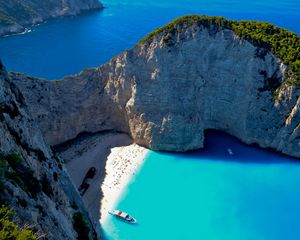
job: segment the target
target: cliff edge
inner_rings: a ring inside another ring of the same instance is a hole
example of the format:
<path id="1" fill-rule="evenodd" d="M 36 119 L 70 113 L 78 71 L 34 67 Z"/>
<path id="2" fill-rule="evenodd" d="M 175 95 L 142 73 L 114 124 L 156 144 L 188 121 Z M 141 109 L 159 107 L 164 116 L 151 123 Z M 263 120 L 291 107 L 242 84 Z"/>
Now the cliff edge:
<path id="1" fill-rule="evenodd" d="M 42 134 L 29 111 L 23 95 L 15 84 L 10 79 L 0 61 L 0 172 L 0 199 L 1 223 L 8 224 L 7 220 L 8 216 L 3 216 L 3 204 L 9 206 L 14 212 L 16 216 L 10 219 L 18 224 L 21 229 L 29 229 L 33 231 L 35 235 L 34 237 L 24 236 L 16 238 L 12 228 L 6 228 L 1 224 L 1 235 L 6 239 L 47 239 L 51 240 L 82 239 L 100 239 L 101 235 L 99 226 L 95 228 L 85 208 L 81 198 L 78 193 L 65 170 L 63 163 L 54 153 L 48 145 L 44 142 Z"/>
<path id="2" fill-rule="evenodd" d="M 223 18 L 192 15 L 178 19 L 164 27 L 152 33 L 131 49 L 117 56 L 107 63 L 97 68 L 86 70 L 77 75 L 67 77 L 60 81 L 46 81 L 25 76 L 21 74 L 10 74 L 13 81 L 19 86 L 34 117 L 38 123 L 47 143 L 51 145 L 59 144 L 74 138 L 82 132 L 96 132 L 106 130 L 115 130 L 128 133 L 136 143 L 156 150 L 185 151 L 202 148 L 205 130 L 210 129 L 221 130 L 249 144 L 257 144 L 264 148 L 269 148 L 296 157 L 300 157 L 300 95 L 299 80 L 300 58 L 299 49 L 300 43 L 299 36 L 288 31 L 270 24 L 251 21 L 231 21 Z"/>
<path id="3" fill-rule="evenodd" d="M 72 16 L 77 15 L 83 12 L 88 10 L 99 9 L 103 8 L 102 4 L 97 0 L 42 0 L 44 1 L 36 0 L 0 0 L 0 36 L 16 33 L 20 33 L 25 31 L 28 26 L 40 23 L 50 19 L 65 16 Z"/>

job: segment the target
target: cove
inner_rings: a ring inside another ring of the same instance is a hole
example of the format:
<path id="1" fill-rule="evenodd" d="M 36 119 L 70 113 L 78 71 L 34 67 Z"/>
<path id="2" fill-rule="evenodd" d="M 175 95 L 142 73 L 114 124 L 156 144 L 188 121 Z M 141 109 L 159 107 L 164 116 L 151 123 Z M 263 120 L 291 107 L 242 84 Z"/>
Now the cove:
<path id="1" fill-rule="evenodd" d="M 120 221 L 110 216 L 103 225 L 103 229 L 108 239 L 128 240 L 175 239 L 246 240 L 280 240 L 284 239 L 295 240 L 300 238 L 298 223 L 300 211 L 300 193 L 298 189 L 300 181 L 300 165 L 298 161 L 278 154 L 248 146 L 225 134 L 215 131 L 211 131 L 206 134 L 205 148 L 202 150 L 181 154 L 151 152 L 139 173 L 128 186 L 116 207 L 128 212 L 137 218 L 139 223 L 135 226 Z M 228 146 L 233 150 L 234 155 L 229 155 L 227 151 Z"/>
<path id="2" fill-rule="evenodd" d="M 298 222 L 300 212 L 299 201 L 300 166 L 298 162 L 287 157 L 244 145 L 235 139 L 216 132 L 208 133 L 204 150 L 180 154 L 151 152 L 139 173 L 127 188 L 115 208 L 124 210 L 135 216 L 140 223 L 136 226 L 128 225 L 111 217 L 103 224 L 103 229 L 108 239 L 121 240 L 145 240 L 149 239 L 168 240 L 180 239 L 235 240 L 280 240 L 284 239 L 295 240 L 300 238 Z M 9 71 L 17 71 L 49 79 L 57 79 L 69 74 L 75 74 L 83 69 L 104 63 L 117 54 L 132 46 L 147 33 L 179 16 L 194 13 L 198 14 L 219 15 L 232 19 L 254 19 L 271 22 L 300 34 L 300 6 L 298 0 L 267 0 L 263 1 L 217 0 L 200 1 L 192 0 L 176 0 L 172 1 L 162 0 L 147 1 L 143 0 L 104 0 L 104 4 L 107 8 L 98 12 L 92 12 L 80 17 L 54 20 L 32 28 L 32 32 L 27 34 L 0 38 L 0 55 Z M 226 150 L 229 146 L 235 154 L 231 157 Z"/>

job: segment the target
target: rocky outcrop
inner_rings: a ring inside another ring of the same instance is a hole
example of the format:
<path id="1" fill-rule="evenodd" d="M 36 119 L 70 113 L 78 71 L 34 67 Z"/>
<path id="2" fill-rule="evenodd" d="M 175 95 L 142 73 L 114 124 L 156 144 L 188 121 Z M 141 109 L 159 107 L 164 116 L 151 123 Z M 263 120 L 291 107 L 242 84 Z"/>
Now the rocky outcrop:
<path id="1" fill-rule="evenodd" d="M 0 171 L 0 185 L 5 188 L 0 188 L 0 201 L 9 205 L 15 212 L 18 217 L 16 220 L 20 226 L 27 225 L 39 236 L 39 239 L 57 239 L 55 240 L 78 239 L 80 229 L 76 228 L 76 216 L 82 216 L 89 230 L 89 235 L 86 239 L 100 239 L 99 227 L 97 231 L 89 219 L 89 215 L 78 193 L 71 182 L 69 177 L 65 170 L 61 161 L 52 151 L 48 145 L 44 142 L 42 134 L 32 116 L 29 112 L 27 103 L 19 89 L 10 79 L 1 63 L 0 64 L 0 157 L 1 162 Z M 6 164 L 2 165 L 5 158 L 9 159 Z"/>
<path id="2" fill-rule="evenodd" d="M 102 4 L 97 0 L 42 0 L 44 1 L 36 0 L 23 0 L 21 1 L 15 0 L 0 1 L 0 36 L 9 34 L 16 33 L 24 32 L 28 26 L 43 22 L 49 19 L 65 16 L 72 16 L 77 15 L 83 12 L 88 10 L 99 9 L 103 8 Z"/>
<path id="3" fill-rule="evenodd" d="M 31 111 L 39 125 L 48 144 L 55 145 L 76 137 L 81 132 L 95 132 L 112 129 L 129 133 L 136 143 L 158 150 L 183 151 L 202 148 L 205 130 L 210 129 L 222 130 L 249 144 L 257 144 L 264 148 L 269 148 L 296 157 L 300 157 L 300 89 L 294 85 L 283 85 L 288 67 L 268 49 L 259 47 L 239 36 L 232 30 L 215 25 L 206 26 L 196 23 L 188 25 L 174 25 L 172 31 L 162 31 L 137 45 L 98 68 L 88 69 L 77 75 L 53 82 L 35 79 L 19 74 L 11 74 L 14 81 L 21 89 Z M 274 87 L 283 86 L 278 89 L 275 98 Z"/>

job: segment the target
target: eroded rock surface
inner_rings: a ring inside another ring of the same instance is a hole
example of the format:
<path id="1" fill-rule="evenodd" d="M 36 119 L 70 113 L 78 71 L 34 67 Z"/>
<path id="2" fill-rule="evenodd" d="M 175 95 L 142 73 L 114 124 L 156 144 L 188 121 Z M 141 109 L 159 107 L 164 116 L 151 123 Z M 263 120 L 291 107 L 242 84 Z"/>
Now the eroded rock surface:
<path id="1" fill-rule="evenodd" d="M 12 162 L 4 167 L 0 165 L 0 179 L 1 185 L 0 194 L 0 200 L 7 204 L 15 211 L 17 218 L 16 220 L 20 226 L 29 225 L 31 229 L 35 232 L 40 239 L 58 240 L 77 239 L 77 231 L 74 226 L 74 214 L 80 212 L 85 220 L 90 232 L 88 239 L 100 239 L 100 228 L 95 228 L 90 220 L 89 216 L 79 195 L 65 170 L 61 161 L 44 141 L 42 134 L 37 123 L 29 112 L 27 103 L 16 85 L 10 79 L 1 63 L 0 64 L 0 155 L 1 160 L 9 154 L 15 154 L 18 158 L 23 159 L 19 162 Z"/>
<path id="2" fill-rule="evenodd" d="M 158 150 L 183 151 L 202 148 L 204 139 L 204 130 L 209 129 L 223 130 L 249 144 L 255 143 L 264 148 L 271 148 L 292 156 L 300 157 L 300 97 L 300 89 L 293 86 L 283 87 L 275 100 L 274 93 L 274 85 L 280 85 L 284 80 L 286 67 L 279 58 L 264 49 L 259 48 L 240 38 L 232 31 L 212 26 L 208 28 L 202 26 L 192 25 L 185 28 L 178 26 L 174 33 L 161 33 L 150 40 L 140 44 L 114 58 L 108 63 L 96 68 L 86 70 L 77 75 L 68 77 L 61 81 L 45 81 L 17 74 L 12 74 L 15 83 L 21 88 L 31 112 L 38 123 L 48 144 L 55 145 L 76 137 L 79 133 L 113 130 L 129 133 L 136 143 Z"/>

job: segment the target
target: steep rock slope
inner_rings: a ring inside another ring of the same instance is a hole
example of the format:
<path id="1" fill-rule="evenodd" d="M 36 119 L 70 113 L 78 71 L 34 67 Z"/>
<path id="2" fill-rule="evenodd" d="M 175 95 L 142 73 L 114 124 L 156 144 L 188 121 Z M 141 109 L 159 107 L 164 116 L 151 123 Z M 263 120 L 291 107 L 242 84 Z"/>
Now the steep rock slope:
<path id="1" fill-rule="evenodd" d="M 86 239 L 96 239 L 100 238 L 100 233 L 97 234 L 80 197 L 70 180 L 68 175 L 65 171 L 61 160 L 55 156 L 51 149 L 44 142 L 43 137 L 33 118 L 32 118 L 22 94 L 14 83 L 11 82 L 1 63 L 0 64 L 0 157 L 1 162 L 0 171 L 0 202 L 3 202 L 13 209 L 17 217 L 15 220 L 20 226 L 27 225 L 39 236 L 39 239 L 54 239 L 58 240 L 75 239 L 84 239 L 79 237 L 84 235 Z M 77 228 L 80 223 L 82 228 Z"/>
<path id="2" fill-rule="evenodd" d="M 26 26 L 39 23 L 49 19 L 64 16 L 68 16 L 77 15 L 87 10 L 98 9 L 103 7 L 101 3 L 97 0 L 42 0 L 44 1 L 36 0 L 0 0 L 0 36 L 13 33 L 17 33 L 25 31 Z"/>
<path id="3" fill-rule="evenodd" d="M 231 29 L 216 22 L 204 25 L 201 19 L 196 21 L 173 23 L 145 39 L 131 49 L 115 57 L 108 63 L 97 68 L 86 70 L 77 75 L 68 77 L 61 81 L 50 82 L 32 78 L 19 74 L 12 74 L 15 83 L 19 85 L 31 110 L 39 124 L 48 144 L 55 145 L 76 137 L 81 132 L 94 132 L 111 129 L 129 133 L 136 143 L 158 150 L 183 151 L 202 148 L 204 139 L 204 130 L 209 129 L 218 129 L 226 132 L 249 144 L 256 144 L 265 148 L 271 148 L 292 156 L 300 157 L 300 89 L 294 84 L 283 84 L 291 76 L 289 67 L 271 51 L 269 47 L 258 46 L 254 41 L 238 35 Z"/>

